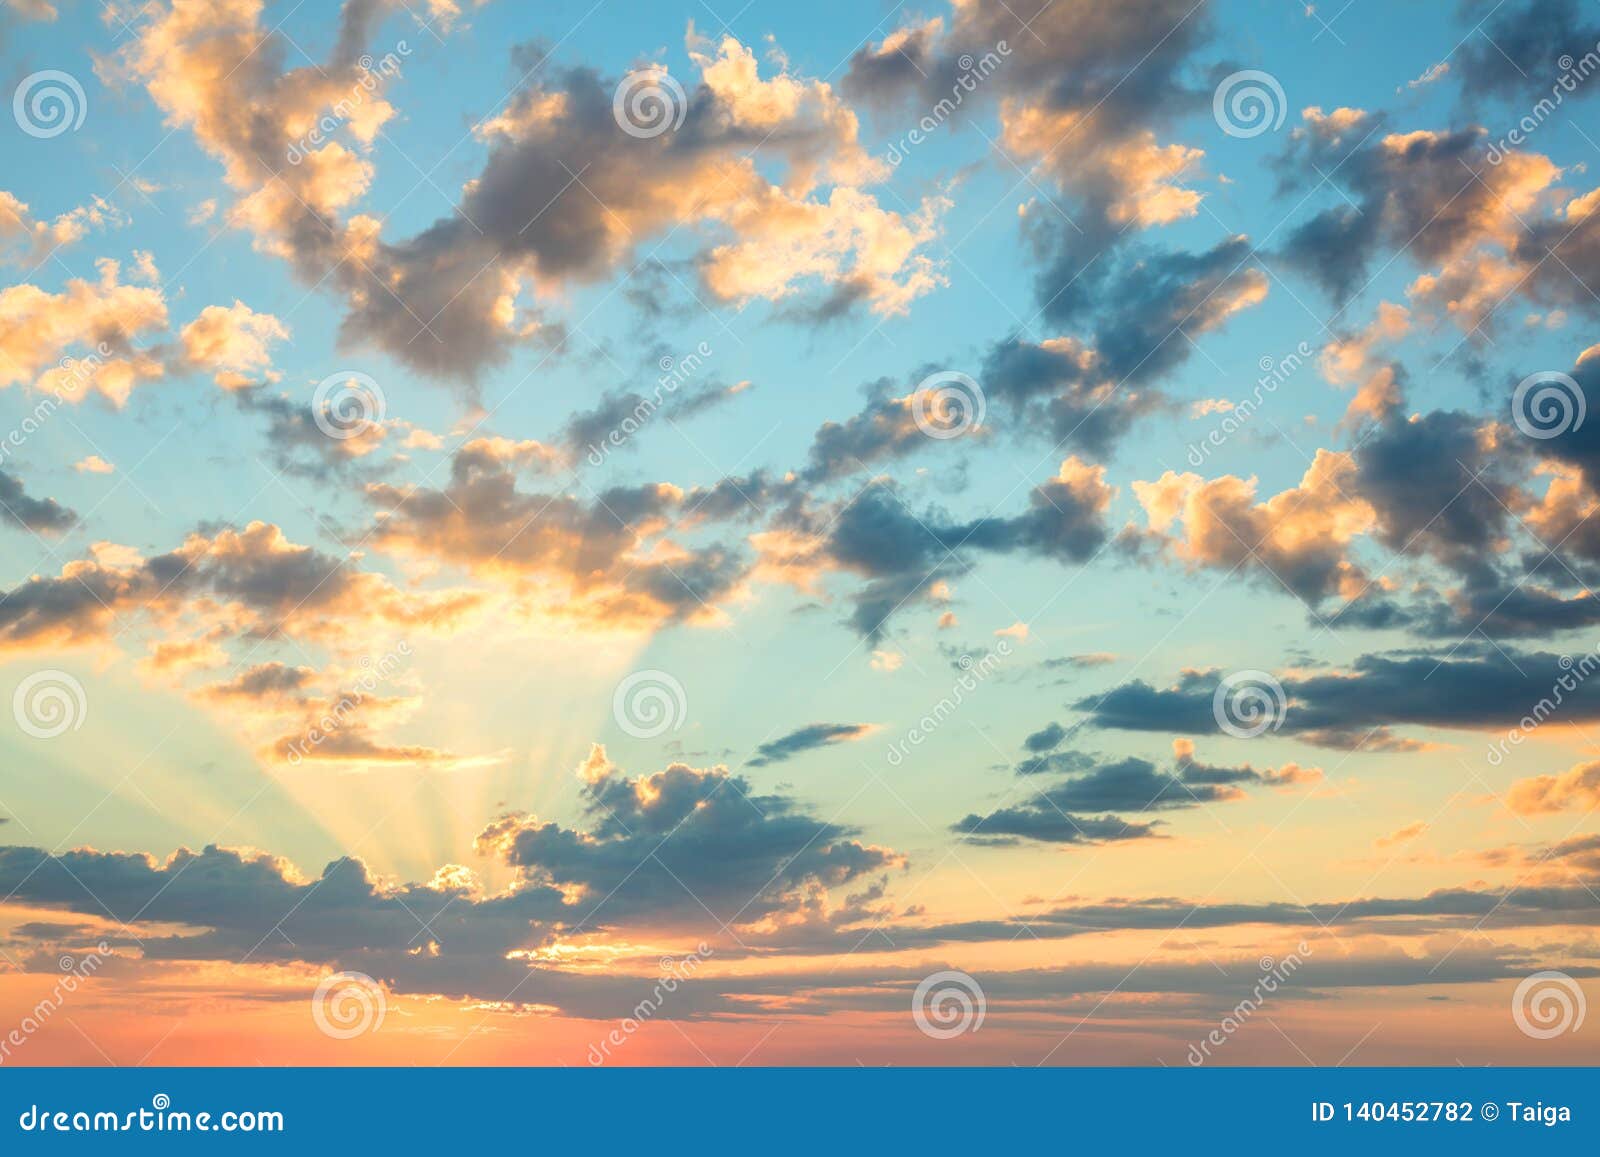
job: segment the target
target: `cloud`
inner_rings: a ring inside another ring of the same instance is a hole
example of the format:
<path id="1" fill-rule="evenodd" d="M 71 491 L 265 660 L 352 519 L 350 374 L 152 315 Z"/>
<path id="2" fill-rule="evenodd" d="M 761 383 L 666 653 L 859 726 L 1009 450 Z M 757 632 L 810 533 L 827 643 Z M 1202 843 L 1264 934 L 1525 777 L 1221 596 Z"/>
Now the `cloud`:
<path id="1" fill-rule="evenodd" d="M 257 313 L 237 299 L 231 307 L 207 306 L 194 321 L 185 326 L 180 334 L 184 355 L 190 364 L 213 372 L 218 384 L 230 389 L 253 383 L 271 369 L 270 345 L 289 338 L 288 328 L 273 315 Z"/>
<path id="2" fill-rule="evenodd" d="M 73 464 L 74 471 L 79 473 L 102 474 L 110 474 L 115 472 L 114 464 L 105 460 L 98 455 L 91 454 Z"/>
<path id="3" fill-rule="evenodd" d="M 259 248 L 287 259 L 302 280 L 343 294 L 343 339 L 378 346 L 420 372 L 469 381 L 551 327 L 523 299 L 614 275 L 647 238 L 691 225 L 706 234 L 693 261 L 706 292 L 723 302 L 782 301 L 811 284 L 852 286 L 870 310 L 891 316 L 943 282 L 926 248 L 946 201 L 934 194 L 906 213 L 883 208 L 865 187 L 886 177 L 888 168 L 861 149 L 856 117 L 826 82 L 797 77 L 784 66 L 765 78 L 750 49 L 729 36 L 714 44 L 691 35 L 688 49 L 701 81 L 683 96 L 681 125 L 657 135 L 629 133 L 612 111 L 616 81 L 586 68 L 540 68 L 546 53 L 528 45 L 513 52 L 519 85 L 474 131 L 489 153 L 452 212 L 411 237 L 386 238 L 379 220 L 357 209 L 375 177 L 371 145 L 396 112 L 386 93 L 407 62 L 376 72 L 360 63 L 385 6 L 350 6 L 340 43 L 322 63 L 285 68 L 285 40 L 250 5 L 206 9 L 159 5 L 103 73 L 141 83 L 174 127 L 186 128 L 221 165 L 236 199 L 228 219 L 253 234 Z M 355 110 L 321 139 L 308 139 L 303 131 L 338 107 Z"/>
<path id="4" fill-rule="evenodd" d="M 580 619 L 624 631 L 673 622 L 705 623 L 725 621 L 718 606 L 737 595 L 749 572 L 749 563 L 733 550 L 717 544 L 688 546 L 671 537 L 676 519 L 713 514 L 699 504 L 710 495 L 691 494 L 667 483 L 612 487 L 596 492 L 586 501 L 568 494 L 519 489 L 517 468 L 528 446 L 477 439 L 456 452 L 448 485 L 437 489 L 375 482 L 367 487 L 367 498 L 378 510 L 379 521 L 369 540 L 375 549 L 413 559 L 455 567 L 506 584 L 531 614 Z"/>
<path id="5" fill-rule="evenodd" d="M 756 795 L 748 782 L 720 767 L 700 770 L 678 762 L 653 775 L 630 779 L 605 762 L 603 750 L 582 788 L 589 828 L 583 833 L 529 816 L 510 815 L 492 823 L 478 836 L 479 849 L 499 855 L 535 887 L 552 886 L 578 897 L 570 905 L 574 919 L 609 925 L 664 927 L 686 919 L 699 924 L 709 912 L 722 925 L 745 926 L 796 915 L 827 891 L 905 864 L 893 851 L 857 842 L 852 829 L 816 820 L 785 795 Z"/>
<path id="6" fill-rule="evenodd" d="M 1065 738 L 1067 731 L 1058 723 L 1052 722 L 1045 727 L 1027 736 L 1024 740 L 1023 747 L 1034 754 L 1053 750 Z"/>
<path id="7" fill-rule="evenodd" d="M 149 285 L 124 281 L 121 263 L 107 258 L 96 261 L 97 279 L 69 278 L 60 292 L 52 293 L 29 282 L 0 289 L 0 387 L 24 384 L 59 401 L 78 403 L 93 393 L 120 409 L 136 388 L 174 374 L 211 373 L 226 387 L 244 383 L 246 374 L 270 375 L 270 344 L 288 337 L 288 330 L 273 315 L 257 313 L 237 300 L 232 307 L 208 306 L 182 330 L 176 342 L 161 340 L 170 337 L 168 304 L 147 253 L 134 272 Z"/>
<path id="8" fill-rule="evenodd" d="M 1182 73 L 1211 34 L 1210 13 L 1180 0 L 1138 0 L 1112 9 L 1024 0 L 1010 4 L 977 3 L 954 5 L 948 26 L 941 20 L 912 20 L 878 43 L 862 45 L 852 57 L 842 88 L 850 96 L 883 109 L 951 107 L 950 119 L 957 124 L 988 104 L 999 105 L 1004 146 L 1021 160 L 1039 167 L 1077 199 L 1074 227 L 1098 246 L 1117 225 L 1160 225 L 1195 213 L 1200 196 L 1180 183 L 1203 155 L 1199 149 L 1161 141 L 1156 133 L 1198 104 L 1200 94 L 1186 83 Z M 1138 83 L 1121 83 L 1136 73 Z"/>
<path id="9" fill-rule="evenodd" d="M 815 431 L 802 479 L 809 484 L 827 483 L 887 461 L 911 455 L 917 451 L 939 449 L 939 440 L 929 436 L 927 423 L 939 421 L 941 401 L 937 386 L 930 389 L 914 388 L 901 395 L 894 395 L 887 380 L 873 384 L 870 400 L 862 410 L 843 422 L 827 421 Z M 975 424 L 964 430 L 963 437 L 981 437 L 987 432 Z M 925 367 L 916 374 L 921 382 L 934 372 L 932 367 Z"/>
<path id="10" fill-rule="evenodd" d="M 1387 132 L 1383 115 L 1343 107 L 1328 114 L 1315 105 L 1305 110 L 1280 167 L 1298 181 L 1306 173 L 1327 172 L 1355 200 L 1323 210 L 1290 230 L 1280 252 L 1289 263 L 1343 301 L 1358 289 L 1380 244 L 1403 251 L 1425 267 L 1466 260 L 1482 246 L 1509 249 L 1522 245 L 1526 221 L 1548 197 L 1561 172 L 1547 157 L 1534 153 L 1510 152 L 1499 165 L 1484 157 L 1485 130 Z M 1445 304 L 1436 276 L 1413 285 L 1411 295 L 1431 304 Z"/>
<path id="11" fill-rule="evenodd" d="M 1417 821 L 1403 826 L 1388 834 L 1374 841 L 1374 847 L 1381 850 L 1396 847 L 1402 844 L 1410 842 L 1424 835 L 1430 828 L 1430 824 L 1424 821 Z"/>
<path id="12" fill-rule="evenodd" d="M 1126 820 L 1110 815 L 1095 817 L 1068 814 L 1052 807 L 1046 801 L 998 809 L 986 815 L 970 814 L 952 826 L 952 830 L 963 835 L 970 842 L 990 846 L 1013 846 L 1023 839 L 1056 844 L 1089 845 L 1159 837 L 1159 823 L 1144 823 Z"/>
<path id="13" fill-rule="evenodd" d="M 177 550 L 148 559 L 108 543 L 96 543 L 89 557 L 66 564 L 57 577 L 34 576 L 0 596 L 0 651 L 34 651 L 110 643 L 118 634 L 123 618 L 145 616 L 171 631 L 187 617 L 238 638 L 270 639 L 283 635 L 333 644 L 365 641 L 379 624 L 410 629 L 443 629 L 459 623 L 482 599 L 462 591 L 407 592 L 382 576 L 347 566 L 348 561 L 293 542 L 276 525 L 253 521 L 244 528 L 192 533 Z"/>
<path id="14" fill-rule="evenodd" d="M 945 581 L 970 569 L 969 553 L 1021 554 L 1064 563 L 1082 564 L 1096 553 L 1108 539 L 1104 519 L 1114 492 L 1105 481 L 1105 467 L 1091 465 L 1074 456 L 1063 460 L 1056 476 L 1032 490 L 1027 511 L 1014 516 L 987 516 L 963 523 L 940 511 L 912 512 L 894 483 L 876 479 L 848 499 L 818 507 L 793 502 L 777 513 L 770 528 L 753 537 L 760 555 L 756 575 L 813 590 L 824 575 L 844 571 L 867 580 L 853 594 L 852 626 L 871 639 L 880 638 L 890 618 L 903 607 L 932 599 Z"/>
<path id="15" fill-rule="evenodd" d="M 1159 376 L 1186 361 L 1193 351 L 1192 339 L 1221 327 L 1231 317 L 1266 300 L 1268 285 L 1266 275 L 1252 264 L 1254 249 L 1246 236 L 1234 235 L 1199 253 L 1180 250 L 1141 254 L 1120 264 L 1110 259 L 1086 271 L 1076 268 L 1079 258 L 1074 246 L 1057 250 L 1038 277 L 1036 289 L 1045 318 L 1060 325 L 1080 320 L 1084 315 L 1097 316 L 1092 344 L 1100 371 L 1114 381 L 1141 381 Z"/>
<path id="16" fill-rule="evenodd" d="M 1136 757 L 1107 760 L 1076 751 L 1050 753 L 1068 736 L 1068 731 L 1054 723 L 1026 737 L 1023 747 L 1032 754 L 1015 766 L 1016 775 L 1030 777 L 1046 773 L 1072 773 L 1049 787 L 1037 788 L 1023 804 L 1003 807 L 985 816 L 969 814 L 951 829 L 985 845 L 1004 846 L 1025 839 L 1054 843 L 1085 844 L 1158 837 L 1158 823 L 1136 823 L 1105 813 L 1120 812 L 1148 813 L 1181 810 L 1245 799 L 1244 784 L 1282 788 L 1320 781 L 1322 770 L 1289 763 L 1278 769 L 1259 770 L 1247 764 L 1233 767 L 1204 764 L 1196 759 L 1194 745 L 1189 739 L 1174 740 L 1172 771 L 1161 771 L 1150 761 Z"/>
<path id="17" fill-rule="evenodd" d="M 103 198 L 96 196 L 86 205 L 69 210 L 48 221 L 33 218 L 28 205 L 8 191 L 0 190 L 0 256 L 36 268 L 59 250 L 80 241 L 93 229 L 122 226 L 127 223 L 127 218 Z"/>
<path id="18" fill-rule="evenodd" d="M 1559 812 L 1575 808 L 1589 811 L 1600 805 L 1600 762 L 1589 762 L 1576 765 L 1567 771 L 1556 775 L 1543 775 L 1517 781 L 1508 790 L 1505 797 L 1507 806 L 1518 815 L 1531 815 Z"/>
<path id="19" fill-rule="evenodd" d="M 1477 1 L 1466 6 L 1467 19 L 1476 21 L 1479 35 L 1468 37 L 1454 56 L 1465 97 L 1473 101 L 1494 97 L 1521 101 L 1551 96 L 1558 75 L 1552 69 L 1571 70 L 1559 61 L 1580 58 L 1593 51 L 1600 40 L 1600 22 L 1586 22 L 1578 0 L 1526 0 L 1519 4 L 1491 6 Z M 1570 95 L 1580 97 L 1587 94 L 1581 84 Z"/>
<path id="20" fill-rule="evenodd" d="M 1162 409 L 1163 401 L 1160 393 L 1122 382 L 1096 350 L 1072 338 L 1048 339 L 1036 344 L 1012 336 L 994 344 L 986 355 L 980 375 L 985 392 L 998 403 L 1013 406 L 1018 429 L 1040 431 L 1062 445 L 1100 456 L 1109 453 L 1139 418 Z"/>
<path id="21" fill-rule="evenodd" d="M 97 261 L 98 280 L 70 278 L 61 292 L 53 294 L 29 283 L 0 288 L 0 386 L 25 384 L 64 400 L 79 401 L 92 390 L 120 407 L 138 384 L 162 377 L 166 372 L 160 352 L 137 342 L 167 329 L 167 305 L 159 287 L 124 283 L 117 261 Z M 62 358 L 63 351 L 88 350 L 82 359 Z"/>
<path id="22" fill-rule="evenodd" d="M 1153 482 L 1133 482 L 1132 488 L 1161 547 L 1186 564 L 1232 571 L 1240 567 L 1312 604 L 1335 593 L 1354 598 L 1365 587 L 1365 572 L 1347 556 L 1352 539 L 1372 527 L 1376 516 L 1371 504 L 1353 492 L 1357 465 L 1347 453 L 1319 449 L 1298 486 L 1256 502 L 1256 480 L 1227 475 L 1209 481 L 1196 474 L 1168 471 Z"/>
<path id="23" fill-rule="evenodd" d="M 32 531 L 37 534 L 58 534 L 76 525 L 79 520 L 77 514 L 49 498 L 36 498 L 27 494 L 22 483 L 10 473 L 0 469 L 0 523 Z"/>
<path id="24" fill-rule="evenodd" d="M 874 729 L 872 724 L 839 724 L 815 723 L 786 734 L 778 739 L 763 743 L 757 749 L 756 756 L 746 762 L 749 767 L 759 767 L 785 761 L 803 752 L 838 743 L 862 739 Z"/>
<path id="25" fill-rule="evenodd" d="M 1373 355 L 1378 347 L 1396 342 L 1410 332 L 1411 318 L 1405 307 L 1380 301 L 1373 321 L 1357 334 L 1336 336 L 1323 346 L 1320 358 L 1322 371 L 1329 381 L 1337 385 L 1356 385 L 1358 389 L 1341 425 L 1346 428 L 1358 426 L 1363 420 L 1382 421 L 1397 411 L 1403 403 L 1402 389 L 1406 376 L 1404 368 L 1395 362 L 1378 363 Z"/>
<path id="26" fill-rule="evenodd" d="M 906 861 L 893 851 L 858 842 L 848 828 L 818 820 L 786 795 L 755 795 L 747 782 L 721 768 L 695 769 L 679 763 L 637 780 L 621 774 L 598 747 L 584 769 L 585 828 L 570 828 L 524 815 L 503 815 L 482 830 L 477 848 L 516 869 L 517 883 L 505 892 L 487 893 L 468 868 L 446 864 L 429 883 L 384 882 L 356 858 L 335 859 L 315 878 L 305 878 L 287 861 L 255 851 L 223 848 L 181 849 L 165 861 L 138 854 L 81 849 L 55 854 L 27 847 L 0 847 L 0 888 L 18 903 L 73 912 L 124 925 L 117 940 L 136 930 L 144 961 L 307 961 L 364 971 L 404 991 L 505 999 L 514 990 L 530 1004 L 544 1000 L 582 1013 L 583 974 L 547 968 L 541 949 L 553 938 L 614 931 L 736 942 L 888 915 L 871 905 L 881 888 L 869 885 L 833 907 L 827 895 L 836 888 L 877 879 Z"/>
<path id="27" fill-rule="evenodd" d="M 1307 739 L 1329 736 L 1354 744 L 1366 730 L 1408 725 L 1473 730 L 1515 728 L 1547 698 L 1569 669 L 1557 654 L 1461 644 L 1449 652 L 1403 652 L 1361 655 L 1344 671 L 1281 676 L 1286 706 L 1268 714 L 1277 729 Z M 1072 704 L 1097 726 L 1127 730 L 1211 734 L 1221 730 L 1212 703 L 1221 675 L 1216 672 L 1187 672 L 1172 686 L 1159 689 L 1137 679 Z M 1581 723 L 1600 718 L 1600 689 L 1581 682 L 1565 696 L 1552 722 Z"/>

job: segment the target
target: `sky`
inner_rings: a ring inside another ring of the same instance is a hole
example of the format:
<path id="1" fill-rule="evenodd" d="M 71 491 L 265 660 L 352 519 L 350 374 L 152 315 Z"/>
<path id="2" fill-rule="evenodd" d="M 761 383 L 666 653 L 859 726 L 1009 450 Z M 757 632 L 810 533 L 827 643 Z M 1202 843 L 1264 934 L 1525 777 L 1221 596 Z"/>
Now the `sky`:
<path id="1" fill-rule="evenodd" d="M 452 0 L 6 0 L 0 45 L 12 116 L 0 123 L 0 868 L 0 1064 L 1597 1064 L 1584 993 L 1600 983 L 1600 607 L 1587 586 L 1600 564 L 1600 304 L 1600 5 L 1561 0 L 1437 4 L 1032 0 L 907 4 Z"/>

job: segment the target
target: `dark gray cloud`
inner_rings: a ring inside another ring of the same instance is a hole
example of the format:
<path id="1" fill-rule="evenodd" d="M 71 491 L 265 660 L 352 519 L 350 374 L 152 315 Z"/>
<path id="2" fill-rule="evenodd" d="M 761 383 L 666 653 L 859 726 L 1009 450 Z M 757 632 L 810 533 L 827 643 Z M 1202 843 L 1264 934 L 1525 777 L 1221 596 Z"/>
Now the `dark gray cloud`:
<path id="1" fill-rule="evenodd" d="M 968 556 L 976 553 L 1023 554 L 1065 563 L 1081 563 L 1093 556 L 1108 539 L 1104 516 L 1112 494 L 1100 471 L 1069 459 L 1057 476 L 1032 490 L 1027 511 L 1014 516 L 989 516 L 963 522 L 935 509 L 913 513 L 897 486 L 887 481 L 874 481 L 850 498 L 816 509 L 796 500 L 777 515 L 774 525 L 817 543 L 806 558 L 785 560 L 823 569 L 847 571 L 867 580 L 853 595 L 852 626 L 870 637 L 878 637 L 898 608 L 925 599 L 935 583 L 964 574 L 972 565 Z"/>
<path id="2" fill-rule="evenodd" d="M 1110 453 L 1137 420 L 1168 405 L 1157 391 L 1119 382 L 1115 367 L 1104 362 L 1093 349 L 1068 341 L 1039 345 L 1012 336 L 995 344 L 986 355 L 980 377 L 987 396 L 1014 409 L 1017 428 L 1046 433 L 1056 444 L 1099 456 Z M 1125 349 L 1131 340 L 1123 335 L 1108 334 Z"/>
<path id="3" fill-rule="evenodd" d="M 677 764 L 637 782 L 608 768 L 583 788 L 588 829 L 581 832 L 530 817 L 509 816 L 490 825 L 479 838 L 480 847 L 492 848 L 529 880 L 562 888 L 581 887 L 583 896 L 571 910 L 575 920 L 655 926 L 703 919 L 709 910 L 722 924 L 749 925 L 803 905 L 811 889 L 843 886 L 904 863 L 894 852 L 857 842 L 853 829 L 817 820 L 786 795 L 757 794 L 749 782 L 720 768 L 703 770 Z"/>
<path id="4" fill-rule="evenodd" d="M 317 673 L 310 668 L 301 666 L 289 666 L 277 660 L 250 666 L 232 679 L 207 687 L 207 694 L 217 698 L 272 699 L 297 695 L 309 686 Z"/>
<path id="5" fill-rule="evenodd" d="M 1418 300 L 1443 307 L 1449 301 L 1472 298 L 1482 271 L 1469 257 L 1480 245 L 1507 251 L 1510 292 L 1540 301 L 1592 311 L 1593 299 L 1569 270 L 1593 269 L 1600 242 L 1594 215 L 1576 220 L 1539 209 L 1536 194 L 1561 174 L 1535 153 L 1506 152 L 1485 129 L 1475 126 L 1436 131 L 1396 131 L 1381 113 L 1361 113 L 1348 120 L 1312 109 L 1277 164 L 1294 196 L 1325 173 L 1345 195 L 1289 229 L 1278 253 L 1285 261 L 1343 302 L 1364 285 L 1375 256 L 1401 252 L 1424 268 L 1440 268 Z M 1467 301 L 1461 316 L 1472 326 L 1474 303 Z"/>
<path id="6" fill-rule="evenodd" d="M 1191 776 L 1189 766 L 1176 774 L 1161 772 L 1149 761 L 1134 756 L 1077 775 L 1039 793 L 1043 800 L 1064 811 L 1119 811 L 1142 812 L 1193 808 L 1204 804 L 1240 798 L 1240 793 L 1228 787 L 1235 780 L 1259 778 L 1251 769 L 1227 769 L 1228 774 L 1209 780 L 1204 772 Z"/>
<path id="7" fill-rule="evenodd" d="M 648 394 L 626 389 L 613 390 L 601 395 L 594 405 L 571 416 L 555 440 L 555 449 L 570 461 L 576 462 L 587 456 L 593 464 L 599 464 L 595 459 L 632 444 L 633 436 L 653 421 L 668 422 L 686 421 L 732 400 L 739 391 L 726 386 L 685 387 L 669 375 L 663 376 Z"/>
<path id="8" fill-rule="evenodd" d="M 1362 442 L 1355 454 L 1358 494 L 1371 502 L 1378 516 L 1377 538 L 1394 551 L 1432 554 L 1457 570 L 1477 570 L 1504 546 L 1518 492 L 1511 473 L 1515 450 L 1491 446 L 1483 435 L 1484 420 L 1458 411 L 1432 411 L 1412 419 L 1392 418 Z"/>
<path id="9" fill-rule="evenodd" d="M 1067 733 L 1065 728 L 1053 721 L 1043 728 L 1025 737 L 1023 745 L 1026 750 L 1037 753 L 1053 750 L 1060 743 Z"/>
<path id="10" fill-rule="evenodd" d="M 747 761 L 747 766 L 756 767 L 783 762 L 805 751 L 862 738 L 872 730 L 872 725 L 860 723 L 844 724 L 814 723 L 791 732 L 777 739 L 760 744 L 754 757 Z"/>
<path id="11" fill-rule="evenodd" d="M 1077 751 L 1031 756 L 1015 766 L 1016 775 L 1033 777 L 1045 773 L 1073 772 L 1053 785 L 1036 789 L 1021 805 L 1007 806 L 984 816 L 969 815 L 955 825 L 953 829 L 988 844 L 1005 844 L 1020 839 L 1076 844 L 1143 838 L 1157 835 L 1152 824 L 1130 822 L 1104 812 L 1148 813 L 1188 809 L 1244 799 L 1243 785 L 1285 786 L 1321 776 L 1292 764 L 1278 770 L 1259 770 L 1251 766 L 1216 766 L 1196 761 L 1191 745 L 1183 744 L 1176 751 L 1172 771 L 1159 770 L 1151 761 L 1136 757 L 1105 761 Z M 1028 740 L 1055 746 L 1067 733 L 1056 724 Z"/>
<path id="12" fill-rule="evenodd" d="M 1266 276 L 1252 264 L 1254 250 L 1248 238 L 1234 235 L 1199 253 L 1177 250 L 1141 254 L 1121 265 L 1109 262 L 1103 274 L 1081 276 L 1078 271 L 1057 261 L 1041 272 L 1037 289 L 1047 318 L 1062 323 L 1073 322 L 1092 309 L 1097 315 L 1092 344 L 1104 373 L 1114 381 L 1141 381 L 1161 375 L 1187 359 L 1193 348 L 1188 340 L 1219 326 L 1231 313 L 1266 294 Z"/>
<path id="13" fill-rule="evenodd" d="M 1159 837 L 1159 823 L 1146 823 L 1126 820 L 1112 815 L 1097 817 L 1068 814 L 1039 801 L 998 809 L 985 815 L 969 814 L 952 826 L 952 830 L 962 835 L 968 842 L 995 847 L 1013 846 L 1022 840 L 1071 845 L 1094 845 L 1113 842 Z"/>
<path id="14" fill-rule="evenodd" d="M 50 498 L 36 498 L 27 494 L 23 484 L 12 474 L 0 469 L 0 524 L 8 524 L 42 534 L 56 534 L 71 528 L 78 523 L 78 516 L 72 511 Z"/>
<path id="15" fill-rule="evenodd" d="M 817 901 L 820 890 L 861 885 L 834 913 L 837 920 L 881 919 L 882 875 L 905 862 L 896 853 L 858 842 L 850 829 L 816 819 L 789 796 L 755 793 L 747 782 L 720 769 L 698 770 L 678 763 L 653 776 L 629 779 L 595 754 L 584 790 L 586 830 L 519 815 L 502 816 L 481 832 L 478 849 L 517 868 L 516 888 L 495 895 L 478 892 L 458 872 L 453 882 L 392 884 L 376 879 L 358 859 L 336 859 L 315 879 L 301 879 L 286 862 L 260 853 L 223 848 L 181 849 L 164 863 L 143 855 L 82 849 L 55 854 L 33 847 L 0 847 L 0 892 L 15 901 L 124 925 L 108 938 L 121 945 L 136 939 L 145 960 L 307 961 L 360 970 L 403 990 L 504 1000 L 514 989 L 526 1003 L 551 1002 L 579 1015 L 617 1015 L 617 1000 L 637 983 L 592 988 L 579 976 L 508 958 L 506 953 L 540 946 L 557 933 L 648 929 L 730 945 L 774 916 L 801 914 Z M 709 989 L 683 1007 L 682 1016 L 728 1007 Z"/>
<path id="16" fill-rule="evenodd" d="M 1280 679 L 1286 702 L 1281 710 L 1269 707 L 1266 718 L 1280 731 L 1308 739 L 1324 733 L 1355 737 L 1370 729 L 1405 725 L 1468 729 L 1515 728 L 1569 674 L 1570 662 L 1551 652 L 1506 651 L 1492 646 L 1460 645 L 1451 652 L 1399 652 L 1359 656 L 1345 672 L 1291 676 Z M 1222 672 L 1190 672 L 1165 689 L 1136 679 L 1072 704 L 1097 726 L 1136 731 L 1160 731 L 1186 735 L 1218 733 L 1221 729 L 1212 707 Z M 1600 718 L 1600 688 L 1580 681 L 1574 690 L 1564 692 L 1559 711 L 1561 718 L 1576 723 Z"/>
<path id="17" fill-rule="evenodd" d="M 1573 67 L 1561 60 L 1575 61 L 1594 51 L 1600 42 L 1600 21 L 1592 20 L 1592 11 L 1575 0 L 1526 0 L 1518 4 L 1498 4 L 1483 0 L 1463 0 L 1462 16 L 1474 29 L 1451 58 L 1452 68 L 1459 73 L 1463 94 L 1470 103 L 1490 96 L 1521 101 L 1551 98 L 1560 77 Z M 1587 87 L 1580 80 L 1562 99 L 1587 96 Z"/>
<path id="18" fill-rule="evenodd" d="M 1381 235 L 1382 215 L 1349 205 L 1339 205 L 1320 212 L 1289 230 L 1279 250 L 1290 266 L 1318 283 L 1338 301 L 1347 301 L 1365 280 L 1367 265 Z"/>

